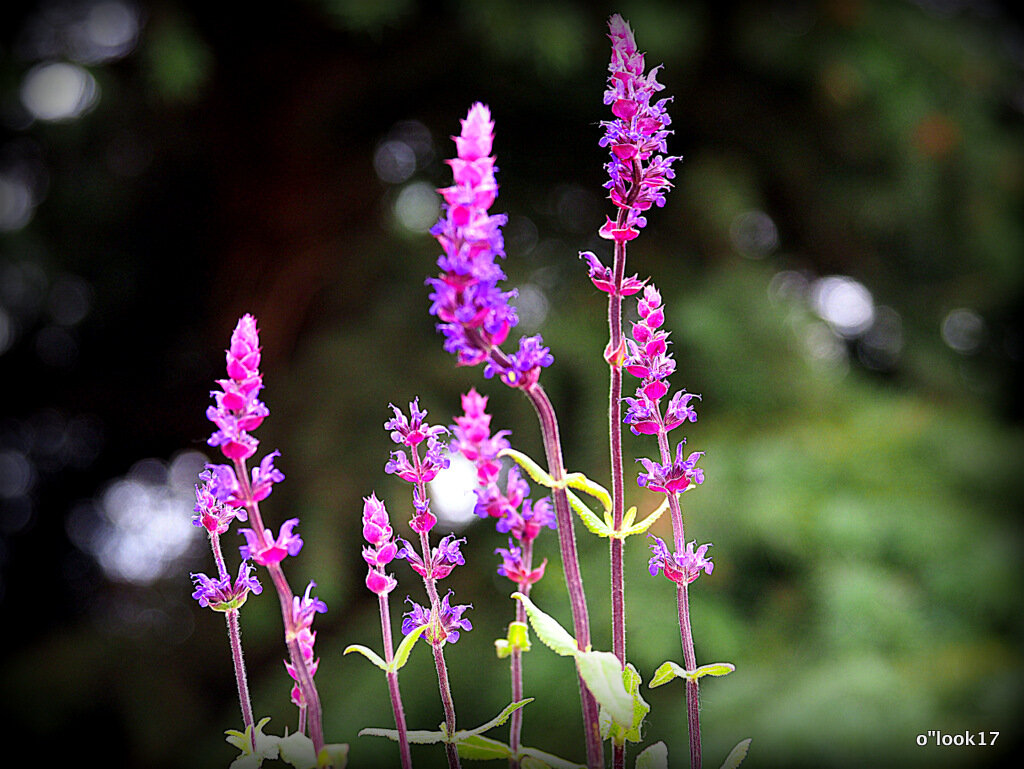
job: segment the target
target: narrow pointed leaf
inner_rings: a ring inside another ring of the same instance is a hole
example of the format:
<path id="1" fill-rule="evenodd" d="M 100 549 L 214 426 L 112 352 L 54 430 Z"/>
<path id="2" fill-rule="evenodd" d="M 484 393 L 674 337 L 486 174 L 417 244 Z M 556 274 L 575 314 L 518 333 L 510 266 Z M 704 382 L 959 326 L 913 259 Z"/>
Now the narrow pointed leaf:
<path id="1" fill-rule="evenodd" d="M 633 715 L 633 699 L 624 687 L 621 664 L 616 656 L 611 652 L 589 651 L 575 654 L 580 675 L 601 707 L 605 708 L 613 721 L 628 728 L 632 725 Z"/>
<path id="2" fill-rule="evenodd" d="M 602 537 L 610 537 L 613 532 L 612 527 L 600 518 L 571 491 L 566 490 L 567 499 L 571 508 L 579 515 L 582 522 L 589 531 Z"/>
<path id="3" fill-rule="evenodd" d="M 675 662 L 671 661 L 667 661 L 658 667 L 648 685 L 649 688 L 655 688 L 671 681 L 677 677 L 686 677 L 687 671 Z"/>
<path id="4" fill-rule="evenodd" d="M 517 592 L 512 594 L 512 597 L 522 602 L 535 632 L 539 640 L 561 656 L 573 656 L 579 652 L 577 643 L 573 636 L 560 625 L 557 620 L 542 611 L 524 594 Z"/>
<path id="5" fill-rule="evenodd" d="M 592 480 L 582 473 L 577 472 L 566 475 L 565 483 L 568 487 L 581 491 L 597 499 L 605 510 L 610 510 L 612 506 L 610 493 L 604 487 Z"/>
<path id="6" fill-rule="evenodd" d="M 468 730 L 460 730 L 456 732 L 456 741 L 462 740 L 464 737 L 480 734 L 505 723 L 515 711 L 532 702 L 534 698 L 527 698 L 523 700 L 511 703 L 502 710 L 502 712 L 488 722 L 474 729 Z"/>
<path id="7" fill-rule="evenodd" d="M 668 749 L 664 742 L 660 741 L 649 746 L 640 753 L 636 758 L 635 769 L 668 769 Z"/>
<path id="8" fill-rule="evenodd" d="M 356 644 L 348 646 L 342 654 L 346 655 L 351 652 L 357 652 L 361 654 L 382 670 L 388 672 L 388 666 L 385 660 L 383 659 L 372 650 L 362 645 Z"/>
<path id="9" fill-rule="evenodd" d="M 669 507 L 668 498 L 666 497 L 665 501 L 660 504 L 656 509 L 640 522 L 630 525 L 624 521 L 624 529 L 623 536 L 629 536 L 646 532 L 665 512 Z M 635 517 L 635 507 L 634 512 Z"/>
<path id="10" fill-rule="evenodd" d="M 706 675 L 719 676 L 723 676 L 735 671 L 735 666 L 730 663 L 711 663 L 698 667 L 694 674 L 695 679 Z"/>
<path id="11" fill-rule="evenodd" d="M 532 759 L 552 769 L 587 769 L 584 765 L 572 762 L 538 749 L 527 747 L 519 750 L 517 757 L 520 761 L 520 765 L 524 768 L 528 766 L 523 759 Z"/>
<path id="12" fill-rule="evenodd" d="M 499 451 L 499 456 L 508 456 L 524 469 L 532 480 L 548 488 L 556 488 L 558 485 L 549 473 L 527 455 L 510 448 L 506 448 Z"/>
<path id="13" fill-rule="evenodd" d="M 476 734 L 461 739 L 456 742 L 459 757 L 468 760 L 488 760 L 507 759 L 513 756 L 511 748 L 506 744 L 499 741 Z"/>
<path id="14" fill-rule="evenodd" d="M 695 681 L 706 675 L 719 676 L 727 675 L 735 670 L 735 666 L 730 663 L 712 663 L 701 666 L 693 671 L 688 671 L 672 661 L 666 661 L 657 669 L 648 686 L 652 688 L 665 684 L 677 677 Z"/>
<path id="15" fill-rule="evenodd" d="M 432 744 L 441 743 L 446 741 L 444 733 L 440 731 L 413 730 L 407 732 L 408 741 L 412 744 Z M 391 740 L 397 742 L 399 738 L 397 730 L 393 729 L 371 728 L 364 728 L 358 732 L 358 736 L 372 736 L 383 737 Z"/>
<path id="16" fill-rule="evenodd" d="M 426 629 L 428 625 L 422 625 L 406 635 L 398 647 L 390 665 L 384 668 L 390 672 L 396 672 L 402 668 L 408 660 L 414 645 Z"/>
<path id="17" fill-rule="evenodd" d="M 721 766 L 721 769 L 736 769 L 742 762 L 745 759 L 752 739 L 748 738 L 739 742 L 730 752 Z"/>

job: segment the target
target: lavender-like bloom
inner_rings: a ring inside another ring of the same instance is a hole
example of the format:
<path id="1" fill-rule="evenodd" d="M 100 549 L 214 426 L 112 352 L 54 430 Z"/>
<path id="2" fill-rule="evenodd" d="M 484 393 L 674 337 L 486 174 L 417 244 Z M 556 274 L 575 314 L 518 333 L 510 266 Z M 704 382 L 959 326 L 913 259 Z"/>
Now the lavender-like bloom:
<path id="1" fill-rule="evenodd" d="M 491 436 L 490 427 L 491 415 L 486 412 L 487 396 L 482 396 L 473 388 L 461 397 L 464 415 L 454 417 L 456 423 L 452 428 L 454 439 L 450 445 L 451 451 L 460 453 L 476 466 L 478 482 L 482 485 L 487 485 L 495 482 L 500 472 L 501 464 L 498 455 L 501 450 L 510 447 L 506 437 L 510 431 L 502 430 Z"/>
<path id="2" fill-rule="evenodd" d="M 550 365 L 551 357 L 538 336 L 521 341 L 518 356 L 510 364 L 495 362 L 490 355 L 492 349 L 501 345 L 518 322 L 516 311 L 508 302 L 517 295 L 515 291 L 503 291 L 497 284 L 507 277 L 494 260 L 505 257 L 501 228 L 508 218 L 504 215 L 490 215 L 488 210 L 496 198 L 498 189 L 492 152 L 494 124 L 488 108 L 479 102 L 472 106 L 462 124 L 461 136 L 455 138 L 457 157 L 448 161 L 453 171 L 454 184 L 439 191 L 444 199 L 441 218 L 431 230 L 445 251 L 437 261 L 442 274 L 426 282 L 432 288 L 430 313 L 439 318 L 438 330 L 445 336 L 444 348 L 457 356 L 458 365 L 476 365 L 490 358 L 486 376 L 498 374 L 508 386 L 527 387 L 536 382 L 540 367 Z"/>
<path id="3" fill-rule="evenodd" d="M 233 609 L 239 609 L 245 602 L 250 592 L 257 595 L 262 592 L 262 586 L 253 574 L 251 565 L 245 561 L 240 564 L 237 576 L 233 582 L 229 574 L 221 578 L 211 578 L 203 573 L 191 573 L 195 589 L 191 597 L 197 600 L 200 606 L 223 612 Z"/>
<path id="4" fill-rule="evenodd" d="M 647 280 L 640 280 L 636 274 L 632 276 L 623 278 L 621 290 L 616 290 L 614 283 L 614 277 L 612 268 L 604 265 L 594 253 L 589 251 L 584 251 L 579 253 L 580 258 L 585 259 L 588 264 L 589 277 L 596 288 L 604 292 L 617 295 L 621 297 L 630 296 L 640 291 L 645 284 Z"/>
<path id="5" fill-rule="evenodd" d="M 652 555 L 649 562 L 649 571 L 652 576 L 656 576 L 660 570 L 670 580 L 680 585 L 689 584 L 696 580 L 702 571 L 709 575 L 713 572 L 713 563 L 705 555 L 711 543 L 704 544 L 694 550 L 695 540 L 687 543 L 685 551 L 672 553 L 664 541 L 657 537 L 649 535 L 654 541 L 651 545 Z"/>
<path id="6" fill-rule="evenodd" d="M 363 522 L 363 537 L 370 544 L 361 551 L 368 566 L 366 585 L 370 591 L 380 596 L 389 594 L 397 585 L 397 580 L 392 576 L 385 573 L 384 567 L 398 555 L 398 547 L 386 508 L 382 502 L 376 498 L 375 493 L 364 499 Z"/>
<path id="7" fill-rule="evenodd" d="M 468 631 L 472 629 L 471 621 L 462 617 L 465 610 L 473 608 L 471 604 L 451 606 L 450 601 L 453 591 L 449 590 L 439 604 L 437 616 L 433 616 L 431 611 L 407 598 L 407 602 L 411 605 L 411 609 L 403 615 L 402 633 L 407 635 L 423 625 L 427 627 L 423 636 L 426 641 L 436 647 L 449 643 L 456 643 L 460 636 L 460 631 Z"/>
<path id="8" fill-rule="evenodd" d="M 244 508 L 232 506 L 219 500 L 212 487 L 213 483 L 208 473 L 199 475 L 204 484 L 195 486 L 196 498 L 196 503 L 193 509 L 192 523 L 196 526 L 205 528 L 211 535 L 219 535 L 225 533 L 229 528 L 233 520 L 247 521 L 247 515 Z"/>
<path id="9" fill-rule="evenodd" d="M 281 525 L 278 537 L 275 541 L 271 530 L 265 528 L 264 533 L 265 546 L 261 546 L 257 533 L 253 529 L 245 528 L 238 531 L 245 536 L 247 544 L 240 547 L 240 552 L 243 559 L 251 559 L 256 563 L 263 565 L 274 563 L 279 563 L 287 556 L 296 556 L 301 550 L 303 546 L 303 541 L 297 533 L 293 533 L 293 529 L 299 522 L 299 518 L 293 518 L 286 521 Z"/>
<path id="10" fill-rule="evenodd" d="M 415 548 L 409 541 L 399 538 L 398 541 L 401 545 L 396 557 L 407 560 L 414 571 L 423 577 L 438 580 L 445 578 L 454 570 L 455 566 L 464 565 L 465 561 L 460 549 L 460 544 L 466 542 L 465 538 L 455 538 L 454 533 L 444 537 L 432 551 L 426 564 Z"/>
<path id="11" fill-rule="evenodd" d="M 662 154 L 667 152 L 666 139 L 670 132 L 667 128 L 671 121 L 666 109 L 669 98 L 651 102 L 653 95 L 664 88 L 656 79 L 660 65 L 646 74 L 644 56 L 638 49 L 630 25 L 617 13 L 608 20 L 612 49 L 607 90 L 604 95 L 604 103 L 610 106 L 615 119 L 600 123 L 606 131 L 598 144 L 610 149 L 610 162 L 605 166 L 610 178 L 605 186 L 614 205 L 627 212 L 624 226 L 609 218 L 599 231 L 602 237 L 620 242 L 634 239 L 646 224 L 646 218 L 641 214 L 653 205 L 662 206 L 674 175 L 672 164 L 679 158 Z"/>
<path id="12" fill-rule="evenodd" d="M 558 527 L 553 508 L 549 499 L 546 497 L 534 502 L 528 499 L 523 501 L 520 509 L 506 505 L 505 514 L 496 522 L 496 530 L 501 533 L 511 533 L 518 541 L 527 542 L 534 540 L 545 527 L 554 530 Z"/>
<path id="13" fill-rule="evenodd" d="M 249 433 L 259 427 L 269 412 L 266 405 L 257 398 L 263 386 L 259 367 L 261 356 L 256 319 L 247 313 L 238 322 L 231 338 L 231 344 L 226 353 L 228 379 L 217 380 L 223 390 L 210 392 L 216 404 L 207 408 L 207 417 L 218 428 L 207 441 L 210 446 L 219 447 L 224 455 L 231 460 L 244 460 L 255 454 L 259 441 Z"/>
<path id="14" fill-rule="evenodd" d="M 693 452 L 684 458 L 683 451 L 685 439 L 677 445 L 675 461 L 668 464 L 659 464 L 647 458 L 643 458 L 636 460 L 642 463 L 647 472 L 638 474 L 638 484 L 651 490 L 671 494 L 682 492 L 688 489 L 691 485 L 704 483 L 704 472 L 695 464 L 705 452 Z"/>
<path id="15" fill-rule="evenodd" d="M 509 537 L 508 548 L 497 548 L 494 553 L 502 557 L 502 561 L 497 570 L 498 575 L 507 577 L 522 588 L 533 584 L 543 577 L 547 562 L 546 557 L 539 567 L 532 569 L 528 568 L 524 558 L 523 548 L 514 544 L 513 539 Z"/>
<path id="16" fill-rule="evenodd" d="M 327 604 L 320 599 L 312 597 L 311 592 L 317 583 L 310 581 L 302 597 L 292 596 L 292 614 L 295 625 L 294 631 L 304 663 L 308 669 L 310 676 L 314 676 L 318 669 L 319 658 L 314 659 L 315 655 L 314 646 L 317 633 L 311 629 L 316 613 L 327 613 Z M 294 665 L 287 660 L 284 665 L 290 677 L 295 681 L 291 693 L 291 701 L 300 708 L 306 704 L 299 682 L 299 677 Z"/>

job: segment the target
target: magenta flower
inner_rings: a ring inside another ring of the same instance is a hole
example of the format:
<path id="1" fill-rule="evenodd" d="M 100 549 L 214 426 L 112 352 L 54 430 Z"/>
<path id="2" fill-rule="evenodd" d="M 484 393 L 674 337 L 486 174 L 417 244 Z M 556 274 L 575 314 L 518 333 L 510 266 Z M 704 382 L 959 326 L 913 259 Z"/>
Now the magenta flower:
<path id="1" fill-rule="evenodd" d="M 208 439 L 208 445 L 220 448 L 225 457 L 232 460 L 243 460 L 253 456 L 258 446 L 258 441 L 250 433 L 258 427 L 269 413 L 266 405 L 257 398 L 262 386 L 262 376 L 259 370 L 260 350 L 256 319 L 247 313 L 239 320 L 233 333 L 230 346 L 226 353 L 228 379 L 218 380 L 221 390 L 210 392 L 216 404 L 207 408 L 207 418 L 219 428 Z"/>
<path id="2" fill-rule="evenodd" d="M 511 506 L 506 506 L 504 515 L 497 521 L 496 526 L 497 531 L 503 533 L 511 533 L 518 541 L 529 542 L 536 538 L 544 527 L 554 530 L 557 526 L 554 510 L 549 499 L 545 497 L 534 503 L 527 499 L 523 500 L 521 510 Z"/>
<path id="3" fill-rule="evenodd" d="M 417 396 L 413 401 L 409 403 L 410 414 L 409 418 L 396 406 L 389 404 L 394 413 L 394 417 L 384 423 L 384 429 L 389 430 L 391 439 L 397 444 L 401 444 L 411 448 L 430 438 L 438 436 L 447 432 L 446 428 L 442 426 L 431 426 L 424 423 L 428 412 L 419 408 Z"/>
<path id="4" fill-rule="evenodd" d="M 432 612 L 407 598 L 407 602 L 411 604 L 411 609 L 403 615 L 402 633 L 407 635 L 423 625 L 427 627 L 423 636 L 426 641 L 435 647 L 447 643 L 454 643 L 458 641 L 461 631 L 468 631 L 472 629 L 471 621 L 462 617 L 465 610 L 473 608 L 471 604 L 451 606 L 450 601 L 453 591 L 449 590 L 439 604 L 437 616 L 432 616 Z"/>
<path id="5" fill-rule="evenodd" d="M 647 472 L 638 475 L 638 484 L 651 490 L 671 494 L 683 492 L 693 484 L 701 484 L 704 480 L 704 474 L 702 469 L 695 465 L 704 452 L 694 452 L 684 459 L 683 454 L 684 440 L 678 444 L 675 461 L 669 464 L 663 465 L 656 463 L 649 459 L 643 458 L 636 460 L 643 464 Z"/>
<path id="6" fill-rule="evenodd" d="M 455 138 L 457 157 L 448 161 L 453 171 L 453 186 L 439 190 L 443 198 L 441 220 L 430 230 L 444 250 L 437 261 L 442 274 L 426 282 L 432 288 L 430 312 L 439 319 L 438 330 L 444 335 L 444 349 L 456 355 L 458 365 L 477 365 L 489 359 L 493 348 L 500 347 L 518 321 L 516 311 L 508 302 L 517 295 L 515 291 L 503 291 L 498 285 L 506 276 L 495 260 L 505 256 L 501 227 L 506 223 L 506 215 L 489 215 L 488 210 L 496 199 L 498 187 L 495 178 L 495 161 L 492 155 L 494 125 L 488 107 L 476 102 L 462 123 L 461 135 Z M 542 345 L 538 337 L 511 367 L 490 360 L 487 376 L 498 374 L 509 386 L 528 387 L 540 372 L 530 370 L 550 364 L 550 354 L 535 355 L 535 349 Z"/>
<path id="7" fill-rule="evenodd" d="M 540 566 L 534 569 L 528 569 L 524 561 L 522 547 L 515 545 L 510 537 L 508 542 L 509 548 L 497 548 L 494 553 L 502 557 L 502 561 L 497 570 L 499 575 L 507 577 L 519 586 L 524 587 L 535 583 L 542 578 L 547 564 L 546 558 Z"/>
<path id="8" fill-rule="evenodd" d="M 201 573 L 191 573 L 195 589 L 192 596 L 203 607 L 208 607 L 216 611 L 226 611 L 240 608 L 245 602 L 249 593 L 258 594 L 262 593 L 262 586 L 253 574 L 251 565 L 244 560 L 240 565 L 238 573 L 233 583 L 229 575 L 215 579 Z"/>
<path id="9" fill-rule="evenodd" d="M 664 541 L 657 537 L 649 535 L 654 541 L 651 545 L 652 555 L 649 562 L 649 570 L 651 575 L 656 576 L 660 569 L 668 579 L 681 585 L 691 583 L 696 580 L 702 571 L 709 575 L 713 572 L 713 564 L 710 559 L 705 557 L 706 552 L 712 543 L 703 544 L 694 551 L 695 541 L 688 543 L 684 552 L 671 553 Z"/>
<path id="10" fill-rule="evenodd" d="M 623 227 L 609 218 L 598 232 L 602 237 L 620 242 L 634 239 L 646 224 L 646 218 L 641 214 L 653 205 L 662 206 L 674 175 L 672 164 L 680 158 L 667 155 L 666 139 L 670 132 L 667 128 L 671 121 L 666 109 L 668 98 L 652 102 L 652 96 L 664 88 L 656 79 L 660 65 L 645 75 L 644 55 L 639 52 L 630 25 L 617 13 L 609 19 L 609 35 L 612 45 L 608 84 L 603 103 L 610 106 L 615 119 L 601 122 L 605 132 L 599 143 L 610 150 L 610 160 L 606 167 L 610 178 L 605 186 L 614 205 L 628 213 Z"/>
<path id="11" fill-rule="evenodd" d="M 292 531 L 299 522 L 299 518 L 293 518 L 286 521 L 281 525 L 278 538 L 274 541 L 272 533 L 268 528 L 264 530 L 262 543 L 256 532 L 252 529 L 246 528 L 238 530 L 245 536 L 247 544 L 240 547 L 241 557 L 246 560 L 251 558 L 254 562 L 263 565 L 280 562 L 287 556 L 296 556 L 302 548 L 303 542 L 300 536 Z"/>
<path id="12" fill-rule="evenodd" d="M 247 515 L 244 508 L 230 505 L 219 500 L 213 490 L 213 481 L 209 474 L 204 472 L 199 476 L 204 484 L 195 486 L 196 503 L 193 509 L 192 525 L 204 527 L 210 534 L 223 534 L 228 530 L 233 520 L 247 521 Z"/>
<path id="13" fill-rule="evenodd" d="M 396 557 L 407 560 L 414 571 L 423 577 L 438 580 L 445 578 L 453 571 L 456 566 L 466 564 L 460 549 L 460 544 L 466 542 L 465 538 L 457 539 L 453 533 L 444 537 L 432 551 L 426 564 L 411 542 L 398 538 L 401 545 Z"/>
<path id="14" fill-rule="evenodd" d="M 476 466 L 478 483 L 486 485 L 496 481 L 501 468 L 501 464 L 498 455 L 501 450 L 510 446 L 506 438 L 510 431 L 502 430 L 491 436 L 490 427 L 491 415 L 485 412 L 488 396 L 481 396 L 474 388 L 460 397 L 465 415 L 455 417 L 455 425 L 451 428 L 454 438 L 450 445 L 451 452 L 459 452 Z"/>
<path id="15" fill-rule="evenodd" d="M 636 274 L 630 277 L 624 277 L 621 289 L 616 292 L 612 268 L 605 266 L 592 251 L 583 251 L 578 255 L 588 262 L 589 276 L 593 284 L 600 290 L 610 294 L 616 294 L 622 297 L 633 295 L 641 290 L 645 284 L 647 280 L 639 280 Z"/>

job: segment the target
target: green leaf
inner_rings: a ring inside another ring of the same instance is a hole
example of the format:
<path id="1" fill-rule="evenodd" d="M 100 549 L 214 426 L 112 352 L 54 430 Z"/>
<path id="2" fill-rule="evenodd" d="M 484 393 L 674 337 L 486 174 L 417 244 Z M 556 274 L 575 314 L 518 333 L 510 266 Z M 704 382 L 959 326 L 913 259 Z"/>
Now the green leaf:
<path id="1" fill-rule="evenodd" d="M 721 769 L 736 769 L 742 762 L 745 759 L 752 739 L 748 738 L 739 742 L 730 752 L 721 766 Z"/>
<path id="2" fill-rule="evenodd" d="M 706 675 L 719 676 L 727 675 L 735 670 L 735 666 L 730 663 L 712 663 L 701 666 L 693 671 L 688 671 L 672 661 L 666 661 L 657 669 L 648 686 L 652 688 L 665 684 L 677 677 L 695 681 Z"/>
<path id="3" fill-rule="evenodd" d="M 505 723 L 515 711 L 523 707 L 534 700 L 534 698 L 527 698 L 523 700 L 511 703 L 502 710 L 497 716 L 486 723 L 472 730 L 457 730 L 454 741 L 458 741 L 466 737 L 480 734 Z"/>
<path id="4" fill-rule="evenodd" d="M 264 759 L 273 759 L 278 757 L 281 738 L 275 735 L 265 735 L 262 730 L 270 721 L 270 717 L 264 717 L 255 726 L 255 751 L 252 740 L 253 726 L 247 727 L 244 732 L 233 730 L 226 730 L 226 741 L 241 751 L 241 755 L 232 762 L 231 769 L 256 769 L 261 766 Z"/>
<path id="5" fill-rule="evenodd" d="M 446 735 L 440 731 L 413 730 L 407 732 L 407 738 L 410 744 L 432 744 L 441 743 L 446 741 Z M 398 742 L 399 738 L 397 730 L 392 729 L 370 728 L 364 728 L 358 732 L 358 736 L 372 736 L 383 737 Z"/>
<path id="6" fill-rule="evenodd" d="M 330 766 L 334 769 L 346 769 L 348 760 L 349 746 L 346 742 L 339 744 L 327 744 L 322 748 L 318 757 L 317 767 L 323 767 Z"/>
<path id="7" fill-rule="evenodd" d="M 641 696 L 639 692 L 642 681 L 640 674 L 632 664 L 627 663 L 626 667 L 622 672 L 622 678 L 625 689 L 632 698 L 632 720 L 630 724 L 620 724 L 614 721 L 608 711 L 602 708 L 599 715 L 602 739 L 611 738 L 613 744 L 621 746 L 627 741 L 637 743 L 641 741 L 641 729 L 643 721 L 650 710 L 650 706 Z"/>
<path id="8" fill-rule="evenodd" d="M 604 510 L 611 510 L 612 506 L 611 494 L 604 487 L 592 480 L 582 473 L 578 472 L 574 472 L 566 475 L 564 482 L 566 486 L 583 492 L 595 498 L 601 503 Z"/>
<path id="9" fill-rule="evenodd" d="M 628 522 L 624 516 L 623 532 L 618 536 L 625 537 L 646 532 L 669 508 L 668 497 L 650 514 L 640 522 L 632 525 L 632 517 Z M 635 508 L 631 508 L 634 516 L 635 516 Z"/>
<path id="10" fill-rule="evenodd" d="M 506 448 L 499 451 L 499 456 L 508 456 L 525 470 L 531 479 L 537 483 L 550 488 L 556 488 L 558 484 L 547 471 L 535 462 L 527 455 L 510 448 Z"/>
<path id="11" fill-rule="evenodd" d="M 311 739 L 304 734 L 297 732 L 282 738 L 279 744 L 281 760 L 299 769 L 315 769 L 317 762 L 316 753 Z"/>
<path id="12" fill-rule="evenodd" d="M 567 499 L 571 508 L 580 516 L 581 520 L 587 529 L 593 533 L 606 538 L 612 536 L 612 528 L 607 522 L 602 520 L 586 505 L 574 494 L 570 491 L 566 490 Z"/>
<path id="13" fill-rule="evenodd" d="M 506 744 L 493 739 L 474 734 L 458 741 L 457 747 L 459 758 L 470 760 L 488 760 L 507 759 L 513 756 L 511 748 Z"/>
<path id="14" fill-rule="evenodd" d="M 628 728 L 632 725 L 634 700 L 625 689 L 623 682 L 623 670 L 617 657 L 612 652 L 589 651 L 576 653 L 577 665 L 581 676 L 598 703 L 607 710 L 613 721 Z"/>
<path id="15" fill-rule="evenodd" d="M 521 769 L 529 769 L 530 764 L 551 767 L 551 769 L 587 769 L 584 765 L 572 762 L 541 750 L 534 748 L 526 747 L 520 749 L 517 756 L 520 762 Z"/>
<path id="16" fill-rule="evenodd" d="M 382 670 L 388 672 L 388 666 L 385 660 L 383 659 L 372 650 L 367 647 L 357 644 L 349 645 L 342 654 L 346 655 L 351 652 L 357 652 L 361 654 Z"/>
<path id="17" fill-rule="evenodd" d="M 647 747 L 637 756 L 635 764 L 635 769 L 668 769 L 668 750 L 664 742 L 660 741 Z"/>
<path id="18" fill-rule="evenodd" d="M 520 769 L 550 769 L 550 765 L 542 760 L 532 756 L 524 756 L 519 763 Z"/>
<path id="19" fill-rule="evenodd" d="M 526 595 L 516 592 L 511 596 L 523 603 L 533 628 L 541 642 L 561 656 L 575 656 L 579 651 L 576 640 L 554 618 L 540 610 Z"/>
<path id="20" fill-rule="evenodd" d="M 405 665 L 408 660 L 415 642 L 419 639 L 426 629 L 428 625 L 423 625 L 408 633 L 399 645 L 397 649 L 390 665 L 385 668 L 388 672 L 398 672 Z"/>

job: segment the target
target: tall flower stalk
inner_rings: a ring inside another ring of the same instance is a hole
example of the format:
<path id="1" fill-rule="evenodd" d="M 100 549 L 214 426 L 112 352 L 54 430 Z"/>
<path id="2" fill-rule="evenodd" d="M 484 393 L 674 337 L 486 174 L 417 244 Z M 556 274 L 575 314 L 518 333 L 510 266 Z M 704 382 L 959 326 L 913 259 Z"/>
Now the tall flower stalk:
<path id="1" fill-rule="evenodd" d="M 217 428 L 208 440 L 209 445 L 218 447 L 231 464 L 208 465 L 204 475 L 210 491 L 220 504 L 242 508 L 252 528 L 240 529 L 247 543 L 239 549 L 243 559 L 264 567 L 269 574 L 279 599 L 284 627 L 284 640 L 290 656 L 284 666 L 293 680 L 292 699 L 299 709 L 298 733 L 309 734 L 316 754 L 320 755 L 324 745 L 320 699 L 313 677 L 319 664 L 314 649 L 316 634 L 311 628 L 315 614 L 327 611 L 326 604 L 310 595 L 315 583 L 311 582 L 302 597 L 293 594 L 280 563 L 287 557 L 297 555 L 303 546 L 303 540 L 294 530 L 299 522 L 295 517 L 283 523 L 276 538 L 264 524 L 259 505 L 285 477 L 274 465 L 279 452 L 270 452 L 250 471 L 246 463 L 258 451 L 259 441 L 252 434 L 269 414 L 269 409 L 258 397 L 263 387 L 260 369 L 261 353 L 256 318 L 247 314 L 238 321 L 226 354 L 227 378 L 217 382 L 221 389 L 210 393 L 216 402 L 207 409 L 207 417 Z"/>
<path id="2" fill-rule="evenodd" d="M 457 642 L 461 630 L 471 630 L 472 624 L 461 616 L 470 605 L 451 605 L 451 590 L 443 598 L 439 597 L 437 582 L 448 576 L 455 567 L 466 563 L 459 547 L 466 540 L 447 535 L 432 550 L 428 536 L 437 521 L 431 510 L 426 484 L 437 476 L 439 471 L 449 466 L 444 444 L 437 438 L 448 430 L 440 426 L 431 426 L 425 422 L 427 412 L 420 409 L 417 399 L 409 404 L 409 417 L 392 404 L 394 417 L 383 425 L 395 443 L 408 448 L 393 451 L 385 470 L 412 484 L 414 513 L 409 526 L 419 537 L 418 545 L 400 539 L 397 557 L 405 559 L 422 578 L 430 606 L 424 607 L 409 600 L 411 607 L 403 623 L 403 632 L 408 633 L 426 625 L 423 636 L 432 648 L 447 733 L 454 736 L 456 729 L 456 715 L 443 648 L 447 644 Z M 446 741 L 445 746 L 450 769 L 460 767 L 457 745 Z M 420 444 L 425 444 L 424 454 L 420 454 Z"/>
<path id="3" fill-rule="evenodd" d="M 487 213 L 498 193 L 492 149 L 494 125 L 488 108 L 479 102 L 470 108 L 459 136 L 455 137 L 457 156 L 447 161 L 453 170 L 454 184 L 441 190 L 443 215 L 431 231 L 444 249 L 438 260 L 441 275 L 426 282 L 432 287 L 430 312 L 438 318 L 445 349 L 456 355 L 458 365 L 483 365 L 486 378 L 498 376 L 506 385 L 521 389 L 533 406 L 538 417 L 549 473 L 556 484 L 553 494 L 561 555 L 576 639 L 581 651 L 590 647 L 589 617 L 581 575 L 571 512 L 564 486 L 558 486 L 565 476 L 558 424 L 553 406 L 539 381 L 540 371 L 554 360 L 539 335 L 520 338 L 517 351 L 508 354 L 500 348 L 518 321 L 515 310 L 509 303 L 516 291 L 503 291 L 498 285 L 506 276 L 495 260 L 504 257 L 504 243 L 501 229 L 507 217 Z M 593 769 L 604 766 L 597 702 L 580 676 L 579 683 L 588 765 Z"/>
<path id="4" fill-rule="evenodd" d="M 605 132 L 599 144 L 610 149 L 610 159 L 606 166 L 610 180 L 604 184 L 617 211 L 615 221 L 608 217 L 598 234 L 614 242 L 613 266 L 608 269 L 591 251 L 580 254 L 587 260 L 591 279 L 595 286 L 608 294 L 608 317 L 609 341 L 603 356 L 609 366 L 609 400 L 608 419 L 613 529 L 622 529 L 624 514 L 624 479 L 622 441 L 622 370 L 626 349 L 622 325 L 622 299 L 639 292 L 645 283 L 635 276 L 626 277 L 626 247 L 646 224 L 644 213 L 653 205 L 662 206 L 673 175 L 672 164 L 677 158 L 665 154 L 670 119 L 666 110 L 667 98 L 652 103 L 652 96 L 663 88 L 656 78 L 658 67 L 645 74 L 644 55 L 638 51 L 630 25 L 617 13 L 609 19 L 609 35 L 612 45 L 608 84 L 603 100 L 611 109 L 615 120 L 601 122 Z M 626 636 L 623 537 L 610 537 L 611 602 L 613 651 L 624 668 L 626 664 Z M 618 769 L 625 767 L 625 745 L 613 745 L 613 765 Z"/>

